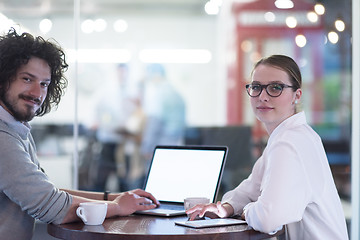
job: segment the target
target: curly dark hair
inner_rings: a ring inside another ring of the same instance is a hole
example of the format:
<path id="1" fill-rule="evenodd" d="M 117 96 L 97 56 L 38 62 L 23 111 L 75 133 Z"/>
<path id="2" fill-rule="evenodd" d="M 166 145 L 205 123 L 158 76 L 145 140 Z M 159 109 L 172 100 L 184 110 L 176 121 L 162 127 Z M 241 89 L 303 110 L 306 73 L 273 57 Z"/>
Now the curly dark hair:
<path id="1" fill-rule="evenodd" d="M 0 37 L 0 97 L 3 98 L 11 83 L 15 78 L 17 71 L 22 65 L 27 64 L 31 57 L 36 57 L 42 59 L 47 62 L 51 70 L 51 81 L 48 87 L 47 95 L 40 109 L 36 112 L 35 116 L 42 116 L 51 111 L 52 107 L 57 107 L 61 98 L 64 94 L 68 83 L 64 73 L 67 69 L 68 65 L 65 60 L 65 53 L 55 41 L 45 40 L 41 36 L 35 37 L 29 33 L 18 34 L 12 27 L 6 35 Z"/>

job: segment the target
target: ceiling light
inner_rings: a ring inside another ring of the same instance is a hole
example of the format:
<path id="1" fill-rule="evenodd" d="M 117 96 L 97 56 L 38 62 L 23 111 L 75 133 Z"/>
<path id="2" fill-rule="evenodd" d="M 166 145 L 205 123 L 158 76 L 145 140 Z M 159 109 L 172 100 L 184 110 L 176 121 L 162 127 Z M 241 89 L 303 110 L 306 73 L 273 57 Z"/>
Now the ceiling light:
<path id="1" fill-rule="evenodd" d="M 265 20 L 268 22 L 274 22 L 276 18 L 275 14 L 272 12 L 266 12 L 264 15 Z"/>
<path id="2" fill-rule="evenodd" d="M 73 49 L 67 49 L 66 51 L 68 58 L 67 56 L 67 61 L 70 62 L 75 62 L 76 60 L 81 63 L 122 63 L 129 62 L 131 59 L 131 54 L 130 50 L 126 49 L 81 49 L 77 50 Z"/>
<path id="3" fill-rule="evenodd" d="M 200 49 L 145 49 L 140 52 L 139 57 L 142 62 L 151 63 L 207 63 L 211 61 L 212 56 L 210 50 Z"/>
<path id="4" fill-rule="evenodd" d="M 336 20 L 335 22 L 335 26 L 338 31 L 341 32 L 345 30 L 345 23 L 341 20 Z"/>
<path id="5" fill-rule="evenodd" d="M 305 46 L 307 42 L 307 40 L 305 36 L 301 34 L 300 34 L 296 36 L 295 41 L 296 45 L 301 48 Z"/>
<path id="6" fill-rule="evenodd" d="M 204 7 L 205 11 L 208 15 L 217 15 L 219 12 L 219 6 L 213 1 L 208 1 L 205 5 Z"/>
<path id="7" fill-rule="evenodd" d="M 336 32 L 332 31 L 328 33 L 328 38 L 329 40 L 332 44 L 336 44 L 338 42 L 339 38 L 338 34 Z"/>
<path id="8" fill-rule="evenodd" d="M 295 28 L 297 25 L 297 21 L 295 17 L 291 16 L 290 16 L 286 18 L 286 25 L 290 28 Z"/>
<path id="9" fill-rule="evenodd" d="M 127 30 L 128 26 L 127 22 L 126 21 L 122 19 L 119 19 L 115 21 L 113 25 L 114 30 L 117 32 L 125 32 Z"/>
<path id="10" fill-rule="evenodd" d="M 252 42 L 248 40 L 244 40 L 241 44 L 241 48 L 243 52 L 247 52 L 248 53 L 252 51 L 253 47 L 253 46 Z"/>
<path id="11" fill-rule="evenodd" d="M 106 21 L 103 19 L 96 19 L 94 22 L 94 30 L 97 32 L 102 32 L 106 29 L 107 25 Z"/>
<path id="12" fill-rule="evenodd" d="M 318 21 L 318 16 L 315 12 L 311 11 L 307 13 L 307 18 L 310 22 L 315 23 Z"/>
<path id="13" fill-rule="evenodd" d="M 88 20 L 83 21 L 81 25 L 81 30 L 85 33 L 92 33 L 94 31 L 95 27 L 94 21 L 90 19 L 86 19 Z"/>
<path id="14" fill-rule="evenodd" d="M 39 26 L 40 31 L 44 34 L 48 33 L 52 28 L 52 21 L 49 19 L 44 19 L 40 21 Z"/>
<path id="15" fill-rule="evenodd" d="M 325 8 L 321 3 L 317 3 L 314 7 L 315 12 L 319 15 L 323 15 L 325 12 Z"/>
<path id="16" fill-rule="evenodd" d="M 275 2 L 275 6 L 280 9 L 290 9 L 294 7 L 294 3 L 290 0 L 276 0 Z"/>

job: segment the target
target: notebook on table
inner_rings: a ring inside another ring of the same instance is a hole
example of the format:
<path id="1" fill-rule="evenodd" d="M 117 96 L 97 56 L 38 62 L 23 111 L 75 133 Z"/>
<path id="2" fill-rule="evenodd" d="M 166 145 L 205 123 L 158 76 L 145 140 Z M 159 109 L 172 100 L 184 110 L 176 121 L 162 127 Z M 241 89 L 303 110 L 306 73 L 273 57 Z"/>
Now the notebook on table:
<path id="1" fill-rule="evenodd" d="M 207 197 L 211 202 L 215 202 L 219 189 L 228 149 L 224 146 L 157 146 L 154 151 L 148 174 L 146 178 L 144 190 L 153 194 L 160 202 L 160 207 L 154 209 L 135 212 L 138 214 L 144 214 L 162 216 L 176 216 L 185 214 L 184 205 L 184 199 L 188 197 Z"/>

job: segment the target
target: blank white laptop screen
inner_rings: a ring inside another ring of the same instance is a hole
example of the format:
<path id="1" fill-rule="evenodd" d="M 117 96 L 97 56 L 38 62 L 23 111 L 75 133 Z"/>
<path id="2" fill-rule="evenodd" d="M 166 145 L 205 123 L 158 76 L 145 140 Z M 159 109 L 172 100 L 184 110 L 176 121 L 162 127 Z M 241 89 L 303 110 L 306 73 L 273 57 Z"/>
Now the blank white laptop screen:
<path id="1" fill-rule="evenodd" d="M 168 202 L 178 202 L 182 203 L 186 197 L 207 197 L 214 203 L 220 182 L 223 169 L 225 164 L 227 147 L 181 147 L 177 148 L 158 146 L 155 150 L 146 183 L 145 190 L 153 194 L 158 200 Z"/>

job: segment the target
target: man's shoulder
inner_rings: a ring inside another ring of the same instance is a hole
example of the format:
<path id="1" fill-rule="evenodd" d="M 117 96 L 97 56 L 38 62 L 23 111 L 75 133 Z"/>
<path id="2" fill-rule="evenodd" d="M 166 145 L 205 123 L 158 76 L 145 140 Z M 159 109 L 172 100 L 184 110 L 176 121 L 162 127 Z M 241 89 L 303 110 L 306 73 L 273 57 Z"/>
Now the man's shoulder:
<path id="1" fill-rule="evenodd" d="M 11 130 L 6 122 L 1 119 L 0 120 L 0 131 L 4 132 L 11 131 Z"/>
<path id="2" fill-rule="evenodd" d="M 1 119 L 0 120 L 0 131 L 5 132 L 10 132 L 14 131 L 10 128 L 9 124 Z"/>
<path id="3" fill-rule="evenodd" d="M 7 123 L 0 119 L 0 139 L 1 141 L 4 137 L 8 138 L 10 136 L 17 138 L 19 138 L 19 136 L 16 131 L 16 130 L 11 128 Z"/>

